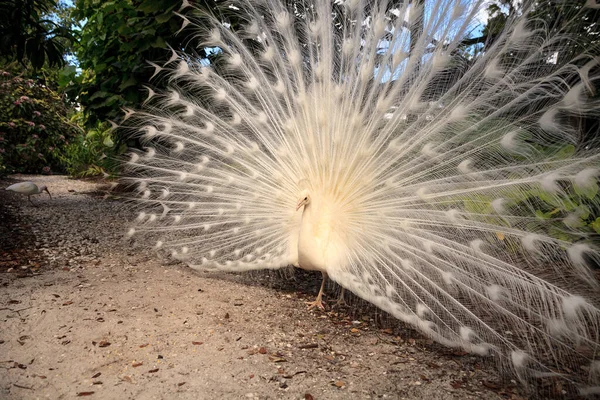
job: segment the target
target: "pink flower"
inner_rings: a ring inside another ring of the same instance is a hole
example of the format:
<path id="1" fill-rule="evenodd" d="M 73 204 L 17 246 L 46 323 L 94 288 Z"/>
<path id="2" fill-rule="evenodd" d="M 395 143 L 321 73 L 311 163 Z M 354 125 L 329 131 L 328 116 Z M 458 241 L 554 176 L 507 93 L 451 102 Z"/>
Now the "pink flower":
<path id="1" fill-rule="evenodd" d="M 11 122 L 8 123 L 9 126 L 14 128 L 16 126 L 15 123 Z"/>
<path id="2" fill-rule="evenodd" d="M 50 168 L 51 167 L 47 166 L 43 168 L 43 172 L 48 173 L 50 172 Z"/>
<path id="3" fill-rule="evenodd" d="M 1 148 L 0 149 L 0 153 L 5 153 L 5 149 Z"/>
<path id="4" fill-rule="evenodd" d="M 44 154 L 39 153 L 38 152 L 38 157 L 41 158 L 45 157 L 42 155 Z"/>
<path id="5" fill-rule="evenodd" d="M 41 124 L 39 125 L 38 125 L 41 130 L 45 130 L 46 129 L 45 125 Z"/>
<path id="6" fill-rule="evenodd" d="M 61 136 L 60 134 L 59 139 L 64 141 L 65 139 L 65 138 L 62 134 Z"/>
<path id="7" fill-rule="evenodd" d="M 32 113 L 36 116 L 40 116 L 42 114 L 38 111 L 35 111 Z"/>
<path id="8" fill-rule="evenodd" d="M 24 95 L 20 97 L 19 100 L 23 102 L 27 102 L 30 101 L 30 98 L 27 96 Z"/>
<path id="9" fill-rule="evenodd" d="M 14 102 L 15 105 L 20 106 L 21 104 L 21 102 L 17 100 L 17 101 Z"/>
<path id="10" fill-rule="evenodd" d="M 52 146 L 48 147 L 48 151 L 50 151 L 50 152 L 54 150 L 54 148 L 55 147 Z"/>
<path id="11" fill-rule="evenodd" d="M 10 76 L 10 73 L 6 71 L 2 71 L 2 76 Z"/>
<path id="12" fill-rule="evenodd" d="M 32 127 L 36 126 L 35 125 L 35 123 L 30 121 L 27 121 L 27 124 Z"/>
<path id="13" fill-rule="evenodd" d="M 38 135 L 34 134 L 33 133 L 32 138 L 37 139 L 38 137 Z"/>

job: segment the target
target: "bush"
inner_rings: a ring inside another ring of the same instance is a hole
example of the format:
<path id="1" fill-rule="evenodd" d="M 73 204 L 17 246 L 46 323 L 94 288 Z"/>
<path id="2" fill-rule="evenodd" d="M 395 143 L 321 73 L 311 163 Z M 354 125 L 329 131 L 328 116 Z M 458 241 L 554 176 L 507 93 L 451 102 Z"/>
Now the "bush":
<path id="1" fill-rule="evenodd" d="M 125 145 L 118 146 L 114 143 L 113 136 L 113 131 L 109 123 L 97 123 L 95 128 L 88 130 L 87 135 L 81 135 L 76 138 L 67 146 L 63 160 L 66 169 L 69 174 L 76 177 L 87 177 L 107 174 L 113 176 L 117 174 L 118 166 L 117 156 L 127 151 Z M 82 124 L 83 114 L 79 113 L 74 116 L 74 120 L 78 121 Z"/>
<path id="2" fill-rule="evenodd" d="M 65 172 L 62 161 L 71 142 L 84 135 L 83 130 L 76 125 L 71 123 L 68 118 L 69 110 L 66 103 L 58 94 L 47 87 L 31 79 L 25 79 L 4 70 L 0 70 L 0 174 L 13 173 L 40 173 L 49 174 L 53 172 Z"/>

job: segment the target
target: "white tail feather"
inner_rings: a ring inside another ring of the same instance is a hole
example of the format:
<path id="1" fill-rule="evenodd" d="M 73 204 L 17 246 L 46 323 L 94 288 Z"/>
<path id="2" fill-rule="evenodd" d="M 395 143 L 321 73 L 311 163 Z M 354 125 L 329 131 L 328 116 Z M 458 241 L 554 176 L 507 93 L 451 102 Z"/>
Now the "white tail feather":
<path id="1" fill-rule="evenodd" d="M 200 63 L 186 57 L 155 67 L 154 76 L 169 73 L 170 89 L 165 92 L 149 89 L 148 112 L 127 113 L 138 126 L 141 141 L 151 144 L 146 152 L 134 153 L 128 163 L 143 210 L 129 236 L 151 235 L 156 248 L 164 249 L 196 268 L 237 271 L 293 265 L 326 272 L 334 281 L 443 344 L 500 359 L 521 379 L 562 374 L 582 384 L 584 365 L 598 365 L 592 354 L 600 344 L 600 312 L 589 262 L 598 261 L 598 249 L 580 222 L 598 202 L 599 149 L 572 151 L 582 133 L 569 117 L 599 115 L 598 97 L 591 97 L 600 80 L 597 55 L 579 54 L 549 61 L 549 55 L 567 50 L 569 36 L 564 28 L 551 30 L 527 18 L 529 9 L 508 18 L 504 29 L 476 55 L 464 53 L 463 40 L 476 24 L 480 3 L 445 0 L 417 7 L 408 3 L 386 11 L 387 3 L 350 0 L 343 2 L 318 1 L 290 11 L 278 0 L 242 0 L 235 6 L 248 13 L 248 25 L 235 31 L 215 18 L 205 45 L 218 46 L 224 55 L 220 64 Z M 589 374 L 592 385 L 581 390 L 593 393 L 600 377 L 598 372 Z M 564 16 L 565 26 L 578 19 L 578 14 Z M 576 200 L 591 206 L 575 208 Z M 183 15 L 183 28 L 192 22 Z"/>

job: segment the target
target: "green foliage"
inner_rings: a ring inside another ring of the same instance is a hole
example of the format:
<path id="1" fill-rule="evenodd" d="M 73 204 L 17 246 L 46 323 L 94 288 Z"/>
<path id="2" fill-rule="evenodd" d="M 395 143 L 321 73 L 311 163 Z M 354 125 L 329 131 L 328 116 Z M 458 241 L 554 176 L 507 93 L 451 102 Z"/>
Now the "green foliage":
<path id="1" fill-rule="evenodd" d="M 182 2 L 170 0 L 140 1 L 122 0 L 101 1 L 96 0 L 76 0 L 73 17 L 80 21 L 84 21 L 76 54 L 82 69 L 81 75 L 71 80 L 75 83 L 69 90 L 70 95 L 77 98 L 84 109 L 87 126 L 95 126 L 96 122 L 111 120 L 119 123 L 123 115 L 123 108 L 140 109 L 148 93 L 141 85 L 148 85 L 155 71 L 148 61 L 161 65 L 165 64 L 172 55 L 167 46 L 199 59 L 214 57 L 212 53 L 198 44 L 198 32 L 181 29 L 183 20 L 176 12 L 187 15 L 192 9 L 180 10 Z M 233 29 L 243 21 L 244 16 L 239 12 L 228 8 L 229 2 L 222 0 L 206 0 L 192 3 L 203 9 L 205 13 L 217 13 L 221 19 L 230 23 Z M 159 89 L 165 87 L 168 81 L 156 79 L 150 83 Z M 202 17 L 203 12 L 196 12 L 193 18 L 198 22 Z"/>
<path id="2" fill-rule="evenodd" d="M 24 65 L 30 64 L 35 70 L 47 65 L 51 67 L 65 65 L 64 57 L 70 45 L 74 40 L 73 34 L 68 23 L 57 21 L 66 7 L 64 4 L 59 5 L 55 0 L 16 0 L 0 2 L 0 58 L 5 62 L 17 61 Z M 59 13 L 54 18 L 50 18 L 53 13 Z"/>
<path id="3" fill-rule="evenodd" d="M 98 123 L 96 127 L 88 130 L 85 135 L 80 135 L 67 146 L 65 153 L 63 157 L 63 162 L 69 174 L 76 177 L 87 177 L 101 175 L 108 175 L 112 176 L 117 175 L 118 167 L 117 156 L 122 154 L 127 150 L 125 145 L 117 146 L 113 139 L 113 130 L 109 123 Z M 80 123 L 84 122 L 82 113 L 79 113 L 74 116 L 73 120 Z"/>
<path id="4" fill-rule="evenodd" d="M 81 129 L 68 121 L 69 109 L 65 101 L 56 92 L 32 79 L 26 79 L 4 70 L 0 70 L 0 173 L 24 172 L 29 173 L 43 173 L 60 172 L 64 171 L 61 161 L 67 147 L 71 141 L 81 134 Z"/>
<path id="5" fill-rule="evenodd" d="M 75 18 L 86 21 L 81 30 L 81 40 L 76 52 L 83 71 L 77 85 L 72 86 L 71 91 L 75 92 L 86 113 L 88 126 L 96 126 L 98 121 L 119 120 L 123 107 L 138 108 L 146 95 L 139 86 L 149 81 L 154 69 L 148 65 L 147 60 L 159 61 L 167 59 L 169 55 L 165 50 L 167 42 L 179 49 L 183 44 L 174 40 L 173 34 L 180 29 L 182 20 L 174 14 L 182 4 L 168 0 L 146 1 L 142 2 L 125 0 L 104 1 L 92 0 L 77 0 L 74 14 Z"/>

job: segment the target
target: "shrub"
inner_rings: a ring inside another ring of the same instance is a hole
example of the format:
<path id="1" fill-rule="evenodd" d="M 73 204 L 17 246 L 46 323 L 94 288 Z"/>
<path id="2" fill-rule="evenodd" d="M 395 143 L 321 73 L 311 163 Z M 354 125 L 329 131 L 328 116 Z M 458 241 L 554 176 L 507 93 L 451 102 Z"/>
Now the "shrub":
<path id="1" fill-rule="evenodd" d="M 20 172 L 21 173 L 40 173 L 49 174 L 53 172 L 65 172 L 62 162 L 66 149 L 72 141 L 83 135 L 83 131 L 76 125 L 71 123 L 68 118 L 69 110 L 66 103 L 56 92 L 32 79 L 25 79 L 8 71 L 0 70 L 0 174 Z"/>
<path id="2" fill-rule="evenodd" d="M 95 128 L 89 129 L 85 135 L 80 135 L 73 140 L 67 147 L 63 158 L 63 162 L 69 174 L 76 177 L 87 177 L 106 174 L 112 176 L 117 175 L 118 165 L 117 156 L 125 152 L 127 146 L 115 144 L 113 137 L 113 131 L 110 124 L 97 122 Z M 73 119 L 83 124 L 83 113 L 77 113 Z"/>

